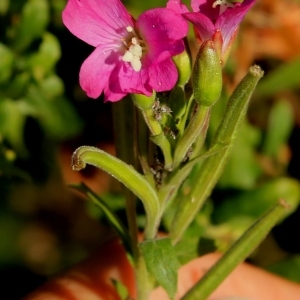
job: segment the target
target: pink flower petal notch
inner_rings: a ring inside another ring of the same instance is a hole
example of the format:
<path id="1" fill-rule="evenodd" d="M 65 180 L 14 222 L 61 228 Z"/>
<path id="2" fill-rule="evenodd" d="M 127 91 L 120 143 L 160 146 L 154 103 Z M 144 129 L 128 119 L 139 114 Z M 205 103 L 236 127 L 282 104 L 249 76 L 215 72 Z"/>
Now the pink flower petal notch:
<path id="1" fill-rule="evenodd" d="M 94 51 L 82 64 L 79 76 L 80 85 L 90 98 L 97 98 L 104 92 L 104 100 L 113 102 L 121 99 L 129 93 L 138 93 L 150 96 L 154 90 L 158 92 L 170 90 L 176 83 L 178 76 L 172 57 L 184 51 L 183 39 L 186 35 L 188 30 L 188 24 L 181 14 L 166 8 L 157 8 L 145 12 L 135 21 L 123 5 L 120 0 L 69 0 L 62 14 L 63 22 L 70 32 L 83 41 L 95 47 Z"/>

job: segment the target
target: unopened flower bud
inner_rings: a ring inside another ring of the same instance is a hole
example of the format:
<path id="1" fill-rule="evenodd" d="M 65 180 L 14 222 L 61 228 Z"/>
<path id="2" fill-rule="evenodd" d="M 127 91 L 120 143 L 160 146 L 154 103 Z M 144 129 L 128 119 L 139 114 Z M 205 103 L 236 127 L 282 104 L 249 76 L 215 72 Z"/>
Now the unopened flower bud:
<path id="1" fill-rule="evenodd" d="M 215 48 L 213 41 L 209 40 L 204 42 L 198 52 L 193 70 L 192 79 L 194 94 L 194 98 L 199 104 L 207 107 L 213 105 L 219 98 L 221 94 L 222 88 L 222 67 L 221 63 L 220 58 Z"/>
<path id="2" fill-rule="evenodd" d="M 155 92 L 153 92 L 153 94 L 149 97 L 142 94 L 131 94 L 132 99 L 135 105 L 140 109 L 144 111 L 145 110 L 151 109 L 155 101 Z"/>
<path id="3" fill-rule="evenodd" d="M 183 52 L 173 57 L 173 60 L 177 68 L 178 72 L 178 76 L 177 85 L 181 87 L 182 87 L 187 83 L 190 78 L 191 72 L 191 62 L 190 57 L 186 51 Z"/>

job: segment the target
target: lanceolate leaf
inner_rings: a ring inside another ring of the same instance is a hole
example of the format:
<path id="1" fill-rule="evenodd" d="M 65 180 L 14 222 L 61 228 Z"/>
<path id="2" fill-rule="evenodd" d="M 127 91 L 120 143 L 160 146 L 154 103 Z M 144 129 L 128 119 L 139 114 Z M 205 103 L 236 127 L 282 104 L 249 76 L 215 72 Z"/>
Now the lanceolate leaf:
<path id="1" fill-rule="evenodd" d="M 71 187 L 82 193 L 90 200 L 101 209 L 105 217 L 110 225 L 115 229 L 122 241 L 124 246 L 127 250 L 129 252 L 131 252 L 130 243 L 130 238 L 127 230 L 124 225 L 114 212 L 108 206 L 100 197 L 91 190 L 83 183 L 78 184 L 80 185 L 72 185 Z"/>
<path id="2" fill-rule="evenodd" d="M 144 242 L 140 244 L 140 248 L 145 259 L 146 265 L 149 272 L 154 276 L 157 281 L 166 291 L 171 299 L 174 299 L 177 288 L 177 271 L 180 265 L 175 254 L 174 248 L 171 243 L 171 240 L 167 238 L 162 238 L 164 239 L 151 240 Z"/>
<path id="3" fill-rule="evenodd" d="M 203 161 L 209 157 L 214 155 L 219 152 L 226 149 L 229 146 L 219 145 L 215 145 L 217 146 L 213 147 L 205 153 L 201 155 L 194 158 L 187 163 L 172 174 L 167 180 L 165 185 L 160 189 L 159 194 L 159 198 L 161 202 L 161 203 L 165 203 L 169 201 L 171 197 L 176 195 L 178 190 L 183 182 L 188 176 L 195 165 L 200 162 Z"/>
<path id="4" fill-rule="evenodd" d="M 148 239 L 154 238 L 157 228 L 160 215 L 160 206 L 156 192 L 141 174 L 137 172 L 134 168 L 115 157 L 95 147 L 87 146 L 81 146 L 73 153 L 72 160 L 72 169 L 78 171 L 85 168 L 86 164 L 89 164 L 99 168 L 105 171 L 109 174 L 114 177 L 122 183 L 138 197 L 143 203 L 147 216 L 147 223 L 145 231 L 145 238 Z"/>

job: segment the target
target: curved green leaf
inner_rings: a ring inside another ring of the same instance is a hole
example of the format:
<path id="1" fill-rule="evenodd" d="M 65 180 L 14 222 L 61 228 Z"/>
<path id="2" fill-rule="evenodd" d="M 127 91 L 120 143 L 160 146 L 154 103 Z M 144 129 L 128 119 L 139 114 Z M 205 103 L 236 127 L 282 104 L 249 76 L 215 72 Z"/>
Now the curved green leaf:
<path id="1" fill-rule="evenodd" d="M 156 192 L 144 177 L 133 168 L 132 166 L 128 165 L 119 159 L 95 147 L 87 146 L 81 146 L 73 153 L 72 160 L 72 169 L 78 171 L 85 168 L 86 164 L 90 164 L 103 170 L 121 182 L 139 198 L 143 203 L 147 216 L 147 223 L 145 231 L 145 235 L 146 239 L 150 239 L 155 236 L 160 216 L 160 206 Z"/>
<path id="2" fill-rule="evenodd" d="M 106 219 L 113 229 L 117 232 L 121 239 L 125 248 L 126 248 L 129 253 L 131 253 L 130 238 L 127 230 L 124 225 L 118 217 L 102 199 L 85 185 L 84 183 L 80 183 L 79 185 L 71 185 L 71 187 L 78 191 L 82 193 L 90 200 L 101 209 Z"/>

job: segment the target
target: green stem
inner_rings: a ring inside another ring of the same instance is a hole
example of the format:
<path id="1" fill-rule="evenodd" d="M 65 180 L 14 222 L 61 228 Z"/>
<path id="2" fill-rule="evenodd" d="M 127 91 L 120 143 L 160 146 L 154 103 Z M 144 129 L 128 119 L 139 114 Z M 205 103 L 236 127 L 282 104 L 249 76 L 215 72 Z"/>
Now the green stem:
<path id="1" fill-rule="evenodd" d="M 281 199 L 278 204 L 269 211 L 253 224 L 235 243 L 223 256 L 198 282 L 195 286 L 188 291 L 180 300 L 206 300 L 209 296 L 219 285 L 240 263 L 246 259 L 249 255 L 259 244 L 265 237 L 272 228 L 286 213 L 288 206 L 286 202 Z"/>
<path id="2" fill-rule="evenodd" d="M 141 114 L 134 105 L 129 97 L 113 104 L 114 125 L 117 151 L 118 157 L 128 164 L 132 165 L 136 170 L 138 167 L 138 159 L 148 182 L 155 188 L 154 180 L 149 166 L 148 157 L 149 131 Z M 126 212 L 128 224 L 132 245 L 134 251 L 135 273 L 137 292 L 137 299 L 148 300 L 148 296 L 151 291 L 147 269 L 142 255 L 138 247 L 138 233 L 136 207 L 136 197 L 129 189 L 125 188 L 124 192 L 126 199 Z M 152 238 L 156 232 L 156 227 L 154 223 L 147 228 L 154 227 L 154 232 L 148 232 L 152 230 L 145 229 L 145 237 Z"/>
<path id="3" fill-rule="evenodd" d="M 192 153 L 189 158 L 190 159 L 192 159 L 198 156 L 199 156 L 205 142 L 206 137 L 208 128 L 209 127 L 210 117 L 210 112 L 208 112 L 207 116 L 206 114 L 206 119 L 202 128 L 201 127 L 201 131 L 193 146 Z"/>
<path id="4" fill-rule="evenodd" d="M 172 163 L 171 144 L 164 134 L 161 124 L 156 120 L 152 107 L 149 103 L 152 98 L 154 104 L 154 97 L 150 98 L 143 96 L 141 99 L 139 95 L 131 95 L 133 101 L 140 110 L 149 129 L 151 134 L 151 139 L 156 145 L 160 147 L 164 157 L 165 169 L 168 170 L 172 167 Z M 147 105 L 141 105 L 141 102 L 138 100 L 144 100 L 147 99 Z"/>
<path id="5" fill-rule="evenodd" d="M 151 140 L 155 145 L 159 146 L 162 151 L 164 158 L 164 169 L 168 171 L 171 171 L 173 162 L 171 150 L 171 145 L 168 139 L 165 135 L 164 133 L 161 134 L 156 136 L 153 136 L 152 135 Z"/>
<path id="6" fill-rule="evenodd" d="M 135 108 L 130 98 L 131 97 L 126 97 L 121 101 L 119 101 L 113 104 L 112 107 L 114 127 L 114 134 L 117 156 L 122 160 L 128 164 L 132 165 L 137 169 L 137 152 L 135 142 L 135 132 L 134 128 L 135 113 Z M 138 240 L 138 232 L 136 208 L 136 197 L 131 191 L 124 187 L 124 192 L 126 204 L 126 213 L 128 226 L 129 230 L 129 234 L 131 239 L 131 245 L 133 253 L 133 257 L 135 261 L 138 259 L 138 250 L 137 246 Z"/>
<path id="7" fill-rule="evenodd" d="M 142 111 L 145 121 L 149 128 L 151 133 L 151 140 L 158 146 L 159 146 L 163 154 L 164 158 L 165 169 L 170 169 L 172 165 L 171 145 L 168 139 L 167 139 L 159 122 L 155 119 L 154 114 L 152 109 L 148 109 Z"/>
<path id="8" fill-rule="evenodd" d="M 151 170 L 149 164 L 149 143 L 150 145 L 149 138 L 149 132 L 148 128 L 145 123 L 144 119 L 141 112 L 140 111 L 136 109 L 137 121 L 137 135 L 138 155 L 139 159 L 143 172 L 148 179 L 148 175 L 152 175 Z M 152 183 L 154 187 L 155 186 L 154 179 Z"/>
<path id="9" fill-rule="evenodd" d="M 207 116 L 210 112 L 210 107 L 203 106 L 199 106 L 198 109 L 190 121 L 182 136 L 181 137 L 178 142 L 175 149 L 174 156 L 173 169 L 178 167 L 179 165 L 184 159 L 190 148 L 200 134 L 201 134 L 203 126 L 204 126 L 207 120 Z"/>
<path id="10" fill-rule="evenodd" d="M 142 300 L 147 300 L 149 299 L 149 295 L 152 289 L 152 285 L 149 280 L 149 274 L 145 263 L 144 258 L 140 252 L 139 253 L 139 257 L 135 270 L 135 277 L 137 281 L 136 283 L 137 287 L 137 299 Z"/>

